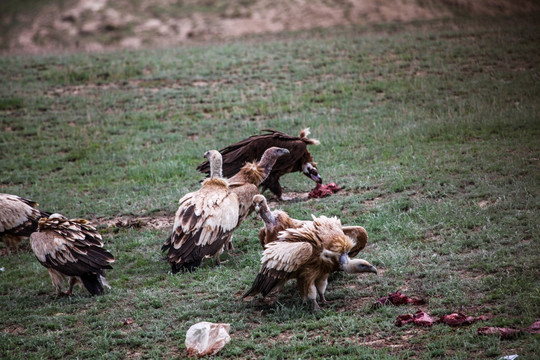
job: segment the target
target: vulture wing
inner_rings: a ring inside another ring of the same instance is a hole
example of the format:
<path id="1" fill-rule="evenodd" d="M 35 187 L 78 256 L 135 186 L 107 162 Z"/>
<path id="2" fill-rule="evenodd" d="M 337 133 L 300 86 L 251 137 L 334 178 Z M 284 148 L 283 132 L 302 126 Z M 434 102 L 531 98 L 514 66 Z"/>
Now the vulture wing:
<path id="1" fill-rule="evenodd" d="M 175 216 L 175 221 L 172 234 L 163 246 L 162 251 L 168 250 L 168 259 L 172 266 L 173 274 L 184 268 L 189 270 L 198 266 L 204 257 L 214 255 L 220 251 L 231 233 L 237 225 L 239 216 L 239 205 L 237 195 L 230 192 L 226 186 L 206 184 L 198 191 L 187 194 L 180 200 L 180 204 Z"/>
<path id="2" fill-rule="evenodd" d="M 307 152 L 306 143 L 299 138 L 271 129 L 264 129 L 265 134 L 255 135 L 228 146 L 220 150 L 223 157 L 223 176 L 227 178 L 231 177 L 240 171 L 240 170 L 246 163 L 259 160 L 262 156 L 266 149 L 274 146 L 288 149 L 291 153 L 281 157 L 274 166 L 274 169 L 280 169 L 284 166 L 289 167 L 298 160 L 298 154 L 302 155 Z M 196 168 L 205 174 L 210 172 L 209 163 L 206 161 Z M 297 171 L 301 170 L 301 163 L 296 170 L 292 171 Z"/>
<path id="3" fill-rule="evenodd" d="M 77 220 L 65 221 L 60 223 L 51 221 L 30 236 L 31 247 L 39 262 L 47 268 L 53 269 L 65 275 L 80 277 L 87 290 L 92 294 L 103 294 L 103 289 L 100 278 L 105 275 L 103 269 L 112 269 L 110 264 L 115 261 L 113 255 L 104 249 L 101 235 L 91 226 Z"/>
<path id="4" fill-rule="evenodd" d="M 314 249 L 311 243 L 304 242 L 273 242 L 266 245 L 266 249 L 261 260 L 262 265 L 256 277 L 250 290 L 245 293 L 243 297 L 253 296 L 260 293 L 265 297 L 274 290 L 279 290 L 291 276 L 296 271 L 308 262 L 314 253 Z"/>
<path id="5" fill-rule="evenodd" d="M 343 231 L 347 236 L 353 240 L 354 245 L 348 254 L 351 258 L 357 256 L 360 251 L 364 249 L 367 244 L 368 240 L 368 235 L 366 230 L 361 226 L 344 226 Z"/>
<path id="6" fill-rule="evenodd" d="M 37 230 L 38 222 L 39 218 L 49 216 L 50 214 L 42 212 L 37 209 L 38 204 L 32 201 L 15 195 L 5 194 L 0 194 L 0 236 L 5 233 L 6 234 L 21 236 L 30 236 L 31 233 Z"/>

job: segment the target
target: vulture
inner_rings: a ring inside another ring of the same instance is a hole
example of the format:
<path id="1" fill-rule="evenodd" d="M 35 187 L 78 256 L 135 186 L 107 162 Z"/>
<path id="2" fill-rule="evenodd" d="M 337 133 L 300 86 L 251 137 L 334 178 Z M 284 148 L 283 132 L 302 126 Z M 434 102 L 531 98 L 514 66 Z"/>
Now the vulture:
<path id="1" fill-rule="evenodd" d="M 299 228 L 312 221 L 292 219 L 285 211 L 277 210 L 271 211 L 264 196 L 260 194 L 256 194 L 253 198 L 254 209 L 264 222 L 264 226 L 259 230 L 259 240 L 264 250 L 266 244 L 277 240 L 279 232 L 291 228 Z M 361 226 L 343 226 L 341 231 L 352 240 L 354 245 L 349 252 L 349 257 L 356 257 L 360 251 L 364 249 L 368 241 L 368 235 L 366 230 Z"/>
<path id="2" fill-rule="evenodd" d="M 184 270 L 190 271 L 198 267 L 205 257 L 214 257 L 219 264 L 219 256 L 233 231 L 238 226 L 240 206 L 238 196 L 230 190 L 228 181 L 222 178 L 221 168 L 222 164 L 221 154 L 216 150 L 209 150 L 204 155 L 211 163 L 211 176 L 203 182 L 202 187 L 197 191 L 189 193 L 180 199 L 178 209 L 176 213 L 172 233 L 162 247 L 162 251 L 167 251 L 167 257 L 173 273 Z"/>
<path id="3" fill-rule="evenodd" d="M 167 257 L 173 273 L 183 270 L 191 271 L 198 267 L 204 258 L 213 256 L 219 265 L 219 256 L 225 247 L 232 246 L 231 239 L 234 231 L 251 212 L 253 208 L 252 201 L 254 194 L 258 193 L 258 187 L 271 170 L 277 158 L 288 153 L 288 150 L 274 147 L 267 150 L 259 162 L 246 164 L 239 173 L 227 180 L 222 178 L 222 156 L 218 151 L 212 150 L 204 154 L 211 164 L 211 175 L 209 179 L 204 180 L 200 190 L 186 195 L 179 201 L 180 205 L 177 211 L 172 233 L 162 247 L 162 251 L 168 251 Z"/>
<path id="4" fill-rule="evenodd" d="M 115 260 L 112 254 L 103 248 L 102 238 L 96 229 L 83 219 L 69 219 L 59 214 L 52 214 L 51 216 L 39 219 L 38 231 L 33 233 L 30 237 L 30 243 L 32 250 L 40 263 L 48 270 L 57 295 L 71 295 L 75 284 L 83 285 L 93 295 L 102 295 L 104 291 L 103 286 L 110 288 L 105 278 L 105 269 L 112 269 L 111 264 Z M 66 292 L 62 292 L 62 287 L 65 277 L 69 278 L 69 287 Z"/>
<path id="5" fill-rule="evenodd" d="M 280 158 L 273 167 L 271 172 L 260 185 L 263 193 L 267 188 L 281 200 L 282 198 L 282 189 L 279 181 L 280 177 L 288 173 L 302 171 L 302 173 L 317 183 L 322 183 L 322 179 L 318 172 L 317 166 L 307 148 L 307 145 L 313 144 L 318 145 L 320 141 L 308 138 L 309 133 L 309 127 L 300 131 L 298 137 L 291 136 L 287 134 L 271 129 L 264 129 L 262 134 L 252 136 L 219 150 L 223 157 L 223 175 L 228 178 L 232 177 L 239 172 L 246 163 L 259 160 L 267 149 L 273 147 L 279 147 L 289 150 L 289 154 Z M 204 162 L 196 168 L 203 173 L 210 173 L 209 162 Z"/>
<path id="6" fill-rule="evenodd" d="M 49 216 L 50 214 L 37 209 L 38 203 L 15 195 L 0 193 L 0 237 L 5 243 L 9 255 L 11 247 L 17 249 L 19 244 L 23 239 L 29 236 L 38 229 L 38 222 L 40 218 Z"/>
<path id="7" fill-rule="evenodd" d="M 367 272 L 377 273 L 376 268 L 368 262 L 362 259 L 350 259 L 348 254 L 354 245 L 353 241 L 343 233 L 339 219 L 322 216 L 306 223 L 302 227 L 294 229 L 290 228 L 280 232 L 277 240 L 267 244 L 261 260 L 262 265 L 250 289 L 244 294 L 243 298 L 254 296 L 261 293 L 264 298 L 269 294 L 280 292 L 287 281 L 291 279 L 296 279 L 300 293 L 304 301 L 308 299 L 312 302 L 314 311 L 320 310 L 316 299 L 318 293 L 322 304 L 327 303 L 324 294 L 326 289 L 328 277 L 330 273 L 341 270 L 353 274 Z"/>

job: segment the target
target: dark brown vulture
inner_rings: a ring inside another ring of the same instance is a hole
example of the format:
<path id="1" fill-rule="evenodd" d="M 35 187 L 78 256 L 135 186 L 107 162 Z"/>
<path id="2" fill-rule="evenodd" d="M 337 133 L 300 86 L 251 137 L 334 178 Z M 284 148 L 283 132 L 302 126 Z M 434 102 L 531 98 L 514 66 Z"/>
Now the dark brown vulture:
<path id="1" fill-rule="evenodd" d="M 266 134 L 255 135 L 219 150 L 223 156 L 223 174 L 227 179 L 237 174 L 244 165 L 249 162 L 258 161 L 269 147 L 277 147 L 284 148 L 289 150 L 289 154 L 280 158 L 273 167 L 271 172 L 261 184 L 263 193 L 267 188 L 281 200 L 282 195 L 282 189 L 279 181 L 280 177 L 288 173 L 301 171 L 309 178 L 318 183 L 323 183 L 318 171 L 317 166 L 307 148 L 307 145 L 313 144 L 318 145 L 319 141 L 315 139 L 308 139 L 309 129 L 305 129 L 300 132 L 298 138 L 275 130 L 265 129 Z M 207 161 L 197 166 L 197 170 L 208 174 L 210 170 Z"/>
<path id="2" fill-rule="evenodd" d="M 51 214 L 44 212 L 37 209 L 38 204 L 30 200 L 14 195 L 0 193 L 0 239 L 5 242 L 8 254 L 10 253 L 10 248 L 17 250 L 20 242 L 25 238 L 29 236 L 38 229 L 38 222 L 41 217 L 46 217 Z"/>
<path id="3" fill-rule="evenodd" d="M 189 193 L 180 199 L 178 209 L 176 213 L 172 233 L 162 247 L 162 251 L 167 251 L 167 257 L 173 273 L 183 270 L 190 271 L 198 267 L 205 257 L 214 257 L 219 264 L 219 256 L 239 221 L 239 212 L 240 206 L 237 194 L 233 193 L 229 187 L 229 182 L 221 177 L 221 154 L 216 150 L 209 150 L 204 155 L 211 163 L 211 177 L 203 181 L 202 188 L 197 191 Z"/>
<path id="4" fill-rule="evenodd" d="M 40 219 L 38 232 L 34 232 L 30 237 L 31 248 L 40 263 L 47 268 L 57 295 L 72 295 L 72 291 L 75 284 L 82 284 L 93 295 L 103 295 L 103 286 L 110 288 L 105 278 L 105 269 L 112 269 L 110 264 L 115 261 L 113 255 L 104 249 L 102 238 L 95 228 L 87 223 L 84 219 L 68 219 L 59 214 L 54 214 L 49 217 Z M 61 290 L 65 277 L 69 277 L 69 288 L 65 293 Z"/>
<path id="5" fill-rule="evenodd" d="M 341 270 L 353 274 L 365 272 L 377 272 L 376 268 L 363 259 L 350 259 L 348 255 L 354 244 L 341 230 L 341 224 L 339 219 L 322 216 L 304 224 L 301 228 L 285 230 L 279 233 L 278 240 L 267 244 L 261 260 L 262 265 L 251 287 L 242 297 L 256 296 L 260 292 L 265 298 L 268 294 L 280 292 L 287 281 L 295 278 L 301 295 L 304 300 L 309 299 L 313 304 L 314 310 L 318 310 L 319 306 L 316 299 L 318 293 L 322 304 L 327 303 L 324 295 L 329 274 Z"/>
<path id="6" fill-rule="evenodd" d="M 279 232 L 289 228 L 301 228 L 304 224 L 312 222 L 307 220 L 299 220 L 291 218 L 286 212 L 279 210 L 271 211 L 267 203 L 266 198 L 262 195 L 258 194 L 253 197 L 253 202 L 255 210 L 259 215 L 265 224 L 259 231 L 259 240 L 264 250 L 266 244 L 277 240 Z M 343 226 L 341 230 L 352 240 L 354 244 L 349 253 L 349 257 L 355 257 L 360 251 L 364 249 L 368 241 L 368 235 L 366 230 L 361 226 Z"/>

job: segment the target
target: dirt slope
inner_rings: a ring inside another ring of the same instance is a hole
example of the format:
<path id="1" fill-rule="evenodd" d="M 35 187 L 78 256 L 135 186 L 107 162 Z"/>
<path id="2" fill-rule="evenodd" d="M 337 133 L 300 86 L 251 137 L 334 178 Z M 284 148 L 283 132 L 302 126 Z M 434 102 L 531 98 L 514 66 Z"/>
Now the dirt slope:
<path id="1" fill-rule="evenodd" d="M 338 25 L 367 24 L 387 22 L 405 22 L 454 16 L 455 12 L 486 15 L 510 14 L 540 10 L 539 1 L 529 0 L 360 0 L 186 0 L 53 0 L 46 1 L 26 0 L 10 0 L 0 5 L 0 54 L 30 53 L 44 53 L 64 51 L 99 51 L 111 49 L 173 46 L 189 42 L 214 41 L 251 34 L 272 33 Z"/>

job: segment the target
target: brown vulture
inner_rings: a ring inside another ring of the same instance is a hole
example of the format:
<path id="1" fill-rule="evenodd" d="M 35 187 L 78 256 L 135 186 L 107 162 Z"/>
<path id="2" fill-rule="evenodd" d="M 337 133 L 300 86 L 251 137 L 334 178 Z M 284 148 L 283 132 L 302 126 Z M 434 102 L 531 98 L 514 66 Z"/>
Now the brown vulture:
<path id="1" fill-rule="evenodd" d="M 268 189 L 280 199 L 282 198 L 282 189 L 279 181 L 280 177 L 288 173 L 301 171 L 309 178 L 318 183 L 323 183 L 318 171 L 317 166 L 307 148 L 307 145 L 313 144 L 318 145 L 320 141 L 308 138 L 309 133 L 309 129 L 305 129 L 300 132 L 298 137 L 291 136 L 287 134 L 271 129 L 264 129 L 263 134 L 255 135 L 219 150 L 223 157 L 223 173 L 224 177 L 229 178 L 237 174 L 244 165 L 249 162 L 258 161 L 269 147 L 279 147 L 289 150 L 289 154 L 280 158 L 273 167 L 271 172 L 261 184 L 262 192 Z M 208 162 L 204 162 L 197 167 L 197 170 L 207 174 L 210 171 Z"/>
<path id="2" fill-rule="evenodd" d="M 110 264 L 115 261 L 113 255 L 103 248 L 102 238 L 96 229 L 83 219 L 69 219 L 59 214 L 54 214 L 46 218 L 40 219 L 38 232 L 34 232 L 30 237 L 30 243 L 32 250 L 40 263 L 47 268 L 57 295 L 72 295 L 72 291 L 75 284 L 82 284 L 93 295 L 103 295 L 103 286 L 110 288 L 105 278 L 105 269 L 112 269 Z M 65 277 L 69 277 L 69 288 L 65 293 L 61 290 Z"/>
<path id="3" fill-rule="evenodd" d="M 259 186 L 268 176 L 277 160 L 281 157 L 289 154 L 288 150 L 283 148 L 271 147 L 265 151 L 259 162 L 254 162 L 248 163 L 235 175 L 229 179 L 229 185 L 233 193 L 237 194 L 240 206 L 237 228 L 242 222 L 253 210 L 253 196 L 259 193 Z M 228 246 L 232 249 L 231 233 L 229 237 Z"/>
<path id="4" fill-rule="evenodd" d="M 177 211 L 173 228 L 173 232 L 162 247 L 162 251 L 168 251 L 167 257 L 173 273 L 183 270 L 193 270 L 199 266 L 204 257 L 214 257 L 219 264 L 219 256 L 225 247 L 232 246 L 231 240 L 233 232 L 250 213 L 253 209 L 252 200 L 253 195 L 258 192 L 258 186 L 266 178 L 277 158 L 288 153 L 288 150 L 274 147 L 267 150 L 259 162 L 246 164 L 239 173 L 228 180 L 221 178 L 222 160 L 221 154 L 215 149 L 204 154 L 211 164 L 211 176 L 203 182 L 202 189 L 186 195 L 180 200 L 180 205 Z"/>
<path id="5" fill-rule="evenodd" d="M 37 209 L 38 204 L 30 200 L 14 195 L 0 193 L 0 239 L 5 242 L 8 254 L 10 253 L 10 248 L 17 249 L 19 244 L 24 238 L 29 236 L 38 229 L 38 222 L 41 217 L 46 217 L 51 214 L 44 212 Z"/>
<path id="6" fill-rule="evenodd" d="M 167 251 L 167 257 L 173 273 L 183 270 L 190 271 L 198 267 L 205 257 L 214 257 L 217 263 L 224 246 L 230 238 L 239 221 L 239 214 L 240 206 L 238 196 L 230 190 L 228 180 L 221 178 L 221 169 L 222 161 L 221 154 L 216 150 L 209 150 L 204 155 L 211 163 L 211 176 L 203 182 L 202 187 L 197 191 L 189 193 L 180 199 L 178 209 L 176 213 L 172 233 L 162 247 L 162 251 Z"/>
<path id="7" fill-rule="evenodd" d="M 304 300 L 309 299 L 313 304 L 314 310 L 318 310 L 319 306 L 316 299 L 318 293 L 322 304 L 327 303 L 324 295 L 329 274 L 336 271 L 342 270 L 348 273 L 377 272 L 376 268 L 366 261 L 361 259 L 350 259 L 348 254 L 354 245 L 350 238 L 343 233 L 339 219 L 322 216 L 296 229 L 289 229 L 279 232 L 278 240 L 267 244 L 261 260 L 262 265 L 250 289 L 244 294 L 243 298 L 256 295 L 260 292 L 264 298 L 269 294 L 280 292 L 287 281 L 295 278 L 301 295 Z"/>
<path id="8" fill-rule="evenodd" d="M 285 211 L 277 210 L 271 211 L 267 203 L 266 198 L 262 195 L 258 194 L 253 197 L 253 202 L 254 208 L 264 222 L 264 226 L 259 230 L 259 240 L 264 250 L 266 244 L 277 240 L 279 232 L 289 228 L 298 228 L 312 221 L 292 219 Z M 352 240 L 354 245 L 349 252 L 349 257 L 355 257 L 360 251 L 364 249 L 368 241 L 368 235 L 366 230 L 361 226 L 343 226 L 342 231 Z"/>

